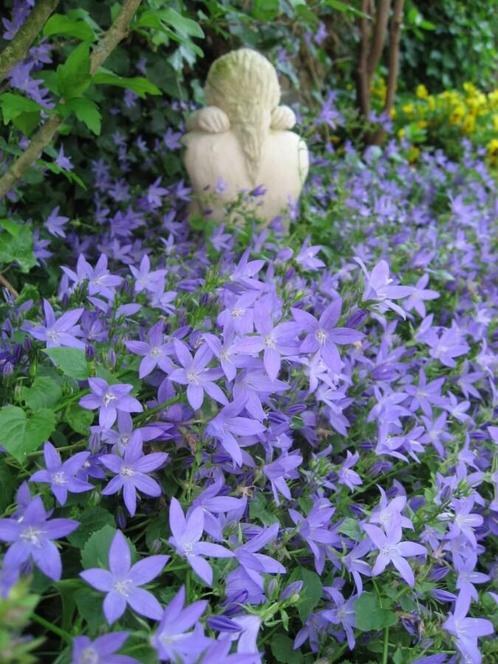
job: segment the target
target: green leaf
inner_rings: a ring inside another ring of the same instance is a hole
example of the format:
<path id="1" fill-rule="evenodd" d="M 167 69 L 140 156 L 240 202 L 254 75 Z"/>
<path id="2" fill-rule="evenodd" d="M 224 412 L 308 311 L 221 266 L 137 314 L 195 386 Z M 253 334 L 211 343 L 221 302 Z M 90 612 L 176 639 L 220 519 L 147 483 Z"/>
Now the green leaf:
<path id="1" fill-rule="evenodd" d="M 249 502 L 250 508 L 250 516 L 252 519 L 255 518 L 265 525 L 270 525 L 278 521 L 278 518 L 268 510 L 268 507 L 266 499 L 263 493 L 259 493 Z"/>
<path id="2" fill-rule="evenodd" d="M 96 634 L 105 622 L 102 610 L 102 595 L 87 586 L 77 590 L 74 594 L 74 598 L 77 608 L 78 616 L 80 616 L 87 622 L 90 633 Z"/>
<path id="3" fill-rule="evenodd" d="M 47 37 L 54 35 L 63 35 L 80 39 L 83 41 L 93 41 L 95 38 L 95 34 L 89 25 L 82 20 L 76 20 L 60 14 L 55 14 L 49 18 L 43 30 L 43 35 Z"/>
<path id="4" fill-rule="evenodd" d="M 89 43 L 83 42 L 73 50 L 63 65 L 60 65 L 57 69 L 57 80 L 58 90 L 61 96 L 68 100 L 72 98 L 81 96 L 88 87 L 91 81 L 90 70 Z"/>
<path id="5" fill-rule="evenodd" d="M 106 510 L 98 506 L 85 510 L 78 518 L 80 525 L 75 531 L 68 536 L 69 543 L 78 548 L 84 548 L 86 543 L 94 533 L 101 530 L 107 526 L 112 528 L 114 535 L 115 520 L 112 514 Z M 105 561 L 107 567 L 107 557 Z"/>
<path id="6" fill-rule="evenodd" d="M 132 78 L 121 77 L 109 71 L 102 69 L 100 69 L 93 78 L 93 83 L 100 84 L 112 85 L 131 90 L 141 97 L 143 98 L 147 94 L 156 95 L 160 95 L 161 93 L 160 89 L 150 81 L 143 77 L 130 77 Z"/>
<path id="7" fill-rule="evenodd" d="M 301 619 L 304 622 L 319 603 L 322 595 L 322 583 L 319 576 L 315 572 L 299 567 L 292 572 L 289 583 L 299 580 L 303 580 L 303 587 L 300 593 L 300 597 L 299 601 L 296 605 Z"/>
<path id="8" fill-rule="evenodd" d="M 279 0 L 254 0 L 252 13 L 255 18 L 262 21 L 271 21 L 275 19 L 280 13 L 280 4 Z"/>
<path id="9" fill-rule="evenodd" d="M 0 263 L 6 263 L 17 262 L 22 272 L 27 273 L 37 262 L 33 254 L 33 240 L 31 227 L 29 225 L 11 221 L 12 220 L 0 220 L 0 227 L 4 229 L 0 234 Z"/>
<path id="10" fill-rule="evenodd" d="M 89 377 L 89 370 L 87 361 L 83 350 L 76 348 L 55 347 L 44 349 L 43 352 L 47 354 L 58 368 L 66 375 L 79 380 L 83 380 Z"/>
<path id="11" fill-rule="evenodd" d="M 90 427 L 94 418 L 93 412 L 83 409 L 77 404 L 72 404 L 66 411 L 64 417 L 65 420 L 74 431 L 84 436 L 88 436 Z"/>
<path id="12" fill-rule="evenodd" d="M 346 535 L 355 541 L 360 541 L 362 538 L 362 531 L 357 521 L 357 520 L 348 517 L 342 522 L 339 528 L 339 532 Z"/>
<path id="13" fill-rule="evenodd" d="M 81 552 L 81 560 L 83 568 L 87 569 L 97 567 L 108 568 L 108 552 L 113 538 L 116 532 L 115 528 L 107 524 L 92 534 L 87 540 Z"/>
<path id="14" fill-rule="evenodd" d="M 7 92 L 0 95 L 0 105 L 5 125 L 23 113 L 36 113 L 39 117 L 39 113 L 42 108 L 38 103 L 33 100 L 18 94 Z"/>
<path id="15" fill-rule="evenodd" d="M 383 629 L 383 628 L 394 625 L 397 621 L 397 617 L 394 612 L 381 607 L 378 597 L 375 593 L 365 592 L 355 601 L 356 623 L 356 627 L 360 630 L 365 632 Z"/>
<path id="16" fill-rule="evenodd" d="M 68 111 L 73 112 L 79 120 L 85 124 L 94 134 L 99 135 L 101 131 L 101 114 L 97 105 L 90 99 L 86 97 L 80 97 L 69 100 L 65 106 Z"/>
<path id="17" fill-rule="evenodd" d="M 183 16 L 173 9 L 172 8 L 168 8 L 156 12 L 162 21 L 173 27 L 175 31 L 181 35 L 188 37 L 188 36 L 202 38 L 204 37 L 204 32 L 198 23 L 191 19 Z"/>
<path id="18" fill-rule="evenodd" d="M 55 414 L 47 409 L 41 409 L 28 416 L 24 409 L 10 405 L 3 407 L 0 411 L 0 444 L 16 459 L 22 463 L 28 454 L 38 449 L 43 442 L 47 440 L 55 428 Z"/>
<path id="19" fill-rule="evenodd" d="M 43 408 L 50 408 L 56 405 L 62 396 L 62 390 L 59 384 L 51 378 L 47 376 L 37 376 L 34 381 L 31 387 L 23 387 L 20 392 L 21 398 L 31 410 L 35 410 Z"/>
<path id="20" fill-rule="evenodd" d="M 270 645 L 272 653 L 276 660 L 285 664 L 301 664 L 303 661 L 303 656 L 301 652 L 293 649 L 293 640 L 283 633 L 277 633 L 272 637 Z"/>

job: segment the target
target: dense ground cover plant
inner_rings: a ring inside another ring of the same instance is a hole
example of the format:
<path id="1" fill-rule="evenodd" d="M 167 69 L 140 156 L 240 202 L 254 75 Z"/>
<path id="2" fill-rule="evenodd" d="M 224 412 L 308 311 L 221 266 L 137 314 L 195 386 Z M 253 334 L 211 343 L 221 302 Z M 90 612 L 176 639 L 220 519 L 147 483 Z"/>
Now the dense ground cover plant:
<path id="1" fill-rule="evenodd" d="M 351 147 L 339 161 L 317 125 L 314 147 L 315 163 L 302 211 L 289 238 L 280 236 L 278 220 L 262 233 L 248 219 L 243 228 L 207 228 L 204 240 L 183 221 L 190 192 L 181 181 L 165 186 L 152 159 L 141 168 L 149 187 L 124 187 L 119 166 L 142 149 L 124 138 L 102 158 L 93 160 L 92 213 L 76 226 L 61 207 L 46 216 L 34 249 L 39 270 L 16 302 L 8 298 L 4 310 L 2 364 L 5 407 L 0 411 L 3 485 L 0 535 L 6 546 L 2 569 L 3 651 L 28 662 L 27 648 L 46 661 L 78 661 L 119 651 L 138 661 L 256 661 L 450 662 L 460 657 L 476 662 L 496 657 L 496 643 L 488 638 L 496 625 L 496 288 L 496 186 L 485 166 L 468 152 L 460 165 L 439 154 L 425 156 L 415 171 L 395 143 L 359 154 Z"/>
<path id="2" fill-rule="evenodd" d="M 190 191 L 182 179 L 179 141 L 187 102 L 137 98 L 128 91 L 114 96 L 97 155 L 85 128 L 79 125 L 54 151 L 64 171 L 78 175 L 88 188 L 35 172 L 37 187 L 23 186 L 3 205 L 3 234 L 11 235 L 10 253 L 0 257 L 20 297 L 5 292 L 2 307 L 0 445 L 2 565 L 0 569 L 0 649 L 5 661 L 89 662 L 333 662 L 417 664 L 493 661 L 498 655 L 493 635 L 498 624 L 496 412 L 498 248 L 496 183 L 469 143 L 462 144 L 462 161 L 454 162 L 441 152 L 420 154 L 415 170 L 407 141 L 359 152 L 346 140 L 345 117 L 330 94 L 316 116 L 303 117 L 315 159 L 301 211 L 294 210 L 290 236 L 282 236 L 279 219 L 262 232 L 250 217 L 238 228 L 212 226 L 208 219 L 185 223 Z M 119 70 L 152 78 L 161 54 L 147 53 L 139 71 Z M 280 51 L 278 65 L 292 77 L 292 58 Z M 256 199 L 265 193 L 259 188 L 246 195 Z M 337 153 L 335 135 L 343 137 Z"/>

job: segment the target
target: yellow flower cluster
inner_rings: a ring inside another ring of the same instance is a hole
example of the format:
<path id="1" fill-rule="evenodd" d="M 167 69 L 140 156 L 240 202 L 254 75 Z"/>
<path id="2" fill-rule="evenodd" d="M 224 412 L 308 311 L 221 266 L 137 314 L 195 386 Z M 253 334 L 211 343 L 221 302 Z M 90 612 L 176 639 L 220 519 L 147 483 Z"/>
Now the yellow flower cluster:
<path id="1" fill-rule="evenodd" d="M 414 97 L 401 101 L 394 114 L 399 134 L 413 138 L 415 143 L 423 143 L 427 142 L 439 144 L 451 141 L 457 142 L 465 136 L 475 144 L 486 148 L 489 163 L 494 167 L 498 167 L 498 89 L 488 93 L 481 91 L 471 82 L 463 84 L 463 90 L 448 90 L 432 96 L 424 84 L 417 85 Z M 378 83 L 373 95 L 380 97 L 382 90 Z"/>

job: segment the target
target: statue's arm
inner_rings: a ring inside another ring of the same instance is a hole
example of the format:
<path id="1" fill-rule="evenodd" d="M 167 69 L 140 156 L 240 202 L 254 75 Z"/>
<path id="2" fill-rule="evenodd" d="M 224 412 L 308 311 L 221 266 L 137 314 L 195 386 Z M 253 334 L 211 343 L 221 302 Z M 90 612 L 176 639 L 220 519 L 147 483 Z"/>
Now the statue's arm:
<path id="1" fill-rule="evenodd" d="M 230 128 L 230 122 L 228 117 L 224 111 L 215 106 L 209 106 L 199 110 L 190 115 L 186 122 L 186 127 L 187 131 L 194 131 L 198 130 L 214 134 L 227 132 Z"/>
<path id="2" fill-rule="evenodd" d="M 287 106 L 281 105 L 274 109 L 273 110 L 271 116 L 271 129 L 276 130 L 289 130 L 293 128 L 296 123 L 296 117 L 292 109 Z"/>

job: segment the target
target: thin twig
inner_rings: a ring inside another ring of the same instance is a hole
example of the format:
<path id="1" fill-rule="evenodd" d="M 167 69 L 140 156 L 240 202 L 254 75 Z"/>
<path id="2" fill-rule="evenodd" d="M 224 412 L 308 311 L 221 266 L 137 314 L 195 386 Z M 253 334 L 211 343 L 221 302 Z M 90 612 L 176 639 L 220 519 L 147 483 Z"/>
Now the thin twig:
<path id="1" fill-rule="evenodd" d="M 47 120 L 37 131 L 33 136 L 28 147 L 11 165 L 7 171 L 0 179 L 0 199 L 6 195 L 29 168 L 40 156 L 43 151 L 51 142 L 63 121 L 62 117 L 55 115 Z M 115 48 L 128 35 L 128 27 L 142 0 L 125 0 L 120 12 L 116 19 L 97 44 L 92 53 L 90 60 L 90 72 L 93 76 Z"/>
<path id="2" fill-rule="evenodd" d="M 0 54 L 0 82 L 4 79 L 9 71 L 19 62 L 25 58 L 29 50 L 48 18 L 57 7 L 59 0 L 39 0 L 25 22 L 17 32 L 13 38 Z"/>
<path id="3" fill-rule="evenodd" d="M 0 284 L 3 286 L 16 298 L 20 295 L 18 292 L 8 280 L 8 279 L 1 274 L 0 275 Z"/>

